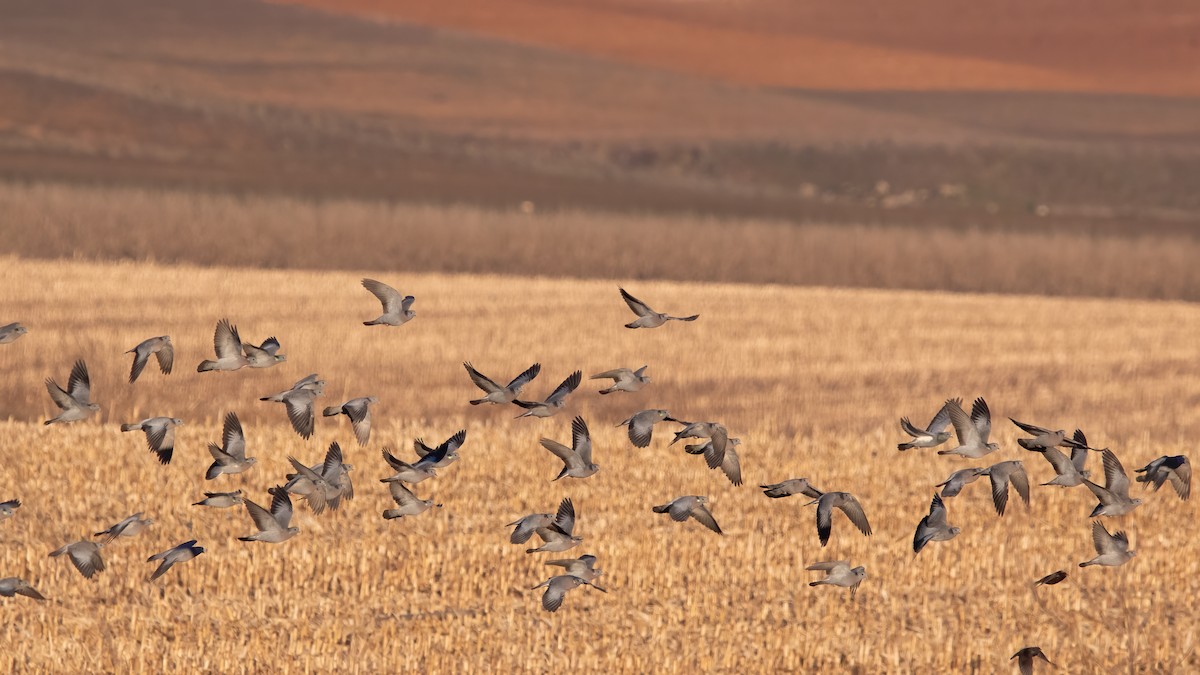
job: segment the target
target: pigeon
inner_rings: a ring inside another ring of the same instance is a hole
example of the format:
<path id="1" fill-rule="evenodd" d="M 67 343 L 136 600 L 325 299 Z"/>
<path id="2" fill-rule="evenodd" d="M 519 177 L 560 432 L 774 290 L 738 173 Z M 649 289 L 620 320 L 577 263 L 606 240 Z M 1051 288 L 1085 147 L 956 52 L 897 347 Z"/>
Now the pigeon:
<path id="1" fill-rule="evenodd" d="M 244 500 L 246 509 L 259 531 L 249 536 L 239 537 L 240 541 L 252 542 L 279 543 L 291 538 L 299 532 L 299 528 L 289 526 L 293 513 L 293 508 L 287 492 L 280 485 L 268 490 L 273 497 L 270 512 L 251 500 Z"/>
<path id="2" fill-rule="evenodd" d="M 967 458 L 976 459 L 1000 449 L 998 444 L 988 442 L 991 426 L 991 414 L 985 400 L 981 397 L 974 401 L 970 417 L 966 414 L 961 405 L 952 400 L 947 402 L 950 419 L 958 438 L 959 445 L 953 449 L 937 451 L 939 455 L 955 454 Z"/>
<path id="3" fill-rule="evenodd" d="M 296 388 L 271 396 L 260 398 L 260 401 L 284 402 L 287 415 L 296 433 L 306 440 L 312 437 L 315 425 L 315 419 L 314 402 L 315 398 L 323 394 L 323 388 Z"/>
<path id="4" fill-rule="evenodd" d="M 589 379 L 611 379 L 615 382 L 610 386 L 599 391 L 600 394 L 605 395 L 617 392 L 636 392 L 650 382 L 651 378 L 643 373 L 649 367 L 645 365 L 636 371 L 626 368 L 618 368 L 593 375 Z"/>
<path id="5" fill-rule="evenodd" d="M 436 461 L 431 465 L 435 468 L 443 468 L 460 458 L 457 452 L 464 444 L 468 433 L 464 429 L 457 432 L 441 444 L 435 448 L 431 448 L 425 444 L 421 438 L 414 439 L 414 449 L 417 455 L 422 459 L 432 454 Z"/>
<path id="6" fill-rule="evenodd" d="M 371 429 L 370 406 L 378 403 L 378 399 L 372 396 L 352 399 L 339 406 L 326 407 L 323 412 L 323 416 L 330 417 L 345 414 L 351 421 L 355 436 L 360 446 L 364 446 L 368 443 Z"/>
<path id="7" fill-rule="evenodd" d="M 260 398 L 260 401 L 283 402 L 285 397 L 289 394 L 299 390 L 307 390 L 315 392 L 318 396 L 323 394 L 326 383 L 318 374 L 313 373 L 298 381 L 287 390 L 268 396 Z"/>
<path id="8" fill-rule="evenodd" d="M 154 519 L 142 518 L 143 514 L 141 511 L 126 518 L 112 526 L 106 530 L 95 533 L 95 537 L 106 537 L 111 540 L 120 537 L 130 537 L 135 536 L 154 523 Z"/>
<path id="9" fill-rule="evenodd" d="M 1052 485 L 1064 487 L 1072 487 L 1083 484 L 1084 479 L 1088 478 L 1091 474 L 1085 468 L 1089 450 L 1086 446 L 1086 438 L 1081 430 L 1076 430 L 1072 440 L 1079 445 L 1073 446 L 1070 459 L 1054 446 L 1032 450 L 1040 453 L 1049 462 L 1056 472 L 1055 478 L 1041 485 Z"/>
<path id="10" fill-rule="evenodd" d="M 830 492 L 824 494 L 805 505 L 817 504 L 816 517 L 816 524 L 819 537 L 822 547 L 827 544 L 831 533 L 833 508 L 841 509 L 863 535 L 870 536 L 872 531 L 860 501 L 848 492 Z"/>
<path id="11" fill-rule="evenodd" d="M 91 402 L 90 380 L 86 363 L 82 360 L 77 360 L 74 365 L 69 377 L 67 390 L 62 389 L 53 379 L 47 378 L 45 382 L 49 394 L 54 402 L 62 411 L 55 417 L 45 421 L 44 425 L 76 422 L 86 419 L 101 409 L 98 404 Z"/>
<path id="12" fill-rule="evenodd" d="M 135 354 L 128 382 L 132 384 L 137 380 L 147 363 L 151 355 L 155 355 L 162 374 L 170 374 L 172 370 L 174 353 L 170 336 L 160 336 L 145 340 L 132 349 L 126 352 Z"/>
<path id="13" fill-rule="evenodd" d="M 1032 675 L 1033 669 L 1034 659 L 1038 657 L 1051 666 L 1055 665 L 1046 657 L 1040 647 L 1033 646 L 1023 648 L 1013 655 L 1009 660 L 1018 659 L 1018 664 L 1021 675 Z"/>
<path id="14" fill-rule="evenodd" d="M 947 400 L 925 429 L 920 429 L 914 426 L 907 417 L 903 417 L 900 422 L 902 430 L 914 440 L 898 444 L 898 450 L 902 452 L 913 448 L 932 448 L 942 444 L 949 440 L 951 433 L 946 430 L 950 423 L 950 407 L 952 403 L 961 407 L 961 398 Z"/>
<path id="15" fill-rule="evenodd" d="M 378 325 L 399 326 L 414 318 L 416 313 L 411 308 L 415 300 L 414 296 L 403 296 L 392 287 L 373 279 L 365 278 L 361 280 L 362 286 L 374 295 L 382 304 L 383 314 L 374 320 L 362 322 L 366 326 Z"/>
<path id="16" fill-rule="evenodd" d="M 1037 580 L 1033 584 L 1034 587 L 1045 585 L 1055 585 L 1063 581 L 1068 577 L 1068 573 L 1064 570 L 1058 570 Z"/>
<path id="17" fill-rule="evenodd" d="M 741 444 L 741 440 L 737 438 L 726 438 L 724 453 L 717 453 L 716 448 L 720 438 L 714 438 L 700 444 L 685 445 L 685 451 L 691 454 L 704 454 L 709 470 L 720 468 L 734 486 L 739 486 L 743 484 L 741 472 L 740 458 L 735 448 Z"/>
<path id="18" fill-rule="evenodd" d="M 1136 477 L 1136 481 L 1143 483 L 1148 487 L 1153 486 L 1153 490 L 1157 491 L 1166 481 L 1170 481 L 1180 499 L 1188 500 L 1190 496 L 1190 481 L 1191 475 L 1190 464 L 1186 456 L 1179 455 L 1175 456 L 1162 456 L 1152 461 L 1144 467 L 1135 471 L 1144 474 Z"/>
<path id="19" fill-rule="evenodd" d="M 944 498 L 950 498 L 958 495 L 965 486 L 975 481 L 987 472 L 981 468 L 968 468 L 953 472 L 945 481 L 936 485 L 935 487 L 942 487 L 941 496 Z"/>
<path id="20" fill-rule="evenodd" d="M 634 297 L 622 288 L 618 289 L 629 308 L 640 318 L 624 326 L 631 329 L 659 327 L 671 320 L 694 322 L 700 315 L 695 315 L 684 317 L 676 317 L 663 313 L 656 312 L 647 305 Z"/>
<path id="21" fill-rule="evenodd" d="M 667 504 L 652 507 L 655 513 L 668 513 L 672 520 L 681 523 L 690 517 L 719 535 L 723 535 L 722 529 L 706 506 L 709 501 L 707 496 L 692 495 L 679 497 Z"/>
<path id="22" fill-rule="evenodd" d="M 527 410 L 516 418 L 521 418 L 530 416 L 544 418 L 557 414 L 566 405 L 566 397 L 578 387 L 581 381 L 581 371 L 577 370 L 565 379 L 543 402 L 529 402 L 514 398 L 513 403 Z"/>
<path id="23" fill-rule="evenodd" d="M 382 455 L 385 461 L 396 473 L 391 476 L 379 481 L 386 483 L 399 481 L 414 484 L 436 476 L 436 467 L 448 456 L 450 447 L 460 434 L 456 434 L 436 449 L 428 452 L 412 464 L 403 461 L 395 457 L 387 447 L 383 448 Z M 413 445 L 419 445 L 423 450 L 429 450 L 419 438 Z M 461 436 L 465 439 L 465 431 L 460 431 Z"/>
<path id="24" fill-rule="evenodd" d="M 548 438 L 542 438 L 539 443 L 565 463 L 554 482 L 564 477 L 585 478 L 595 474 L 599 470 L 600 466 L 592 462 L 592 443 L 587 425 L 583 418 L 577 416 L 572 422 L 572 447 L 568 447 Z"/>
<path id="25" fill-rule="evenodd" d="M 1136 551 L 1129 551 L 1129 542 L 1127 534 L 1122 531 L 1112 534 L 1098 521 L 1093 521 L 1092 533 L 1093 545 L 1098 555 L 1091 560 L 1079 563 L 1080 568 L 1093 565 L 1108 566 L 1112 567 L 1119 566 L 1136 556 Z"/>
<path id="26" fill-rule="evenodd" d="M 1132 511 L 1144 501 L 1139 498 L 1130 498 L 1128 494 L 1130 483 L 1123 467 L 1113 452 L 1108 449 L 1103 449 L 1102 454 L 1106 483 L 1104 487 L 1084 478 L 1084 483 L 1100 501 L 1088 517 L 1107 516 L 1111 517 L 1123 515 Z"/>
<path id="27" fill-rule="evenodd" d="M 504 404 L 513 402 L 518 396 L 523 388 L 540 374 L 541 367 L 539 363 L 535 363 L 503 387 L 479 372 L 468 362 L 464 362 L 464 366 L 475 385 L 487 394 L 483 398 L 469 401 L 471 405 L 479 405 L 484 403 L 497 404 Z"/>
<path id="28" fill-rule="evenodd" d="M 1026 450 L 1039 451 L 1058 446 L 1076 448 L 1081 447 L 1079 443 L 1073 438 L 1067 437 L 1065 430 L 1059 430 L 1053 431 L 1037 426 L 1020 422 L 1012 418 L 1009 418 L 1013 423 L 1027 433 L 1033 435 L 1034 438 L 1017 440 L 1018 445 Z M 1086 444 L 1082 446 L 1086 449 Z"/>
<path id="29" fill-rule="evenodd" d="M 14 516 L 17 509 L 22 506 L 22 502 L 18 499 L 12 499 L 6 501 L 0 502 L 0 521 L 5 520 Z"/>
<path id="30" fill-rule="evenodd" d="M 16 577 L 0 578 L 0 596 L 5 597 L 12 597 L 15 595 L 20 595 L 40 601 L 47 600 L 44 596 L 35 589 L 25 580 Z"/>
<path id="31" fill-rule="evenodd" d="M 230 412 L 225 416 L 222 437 L 223 447 L 213 443 L 208 443 L 208 449 L 214 460 L 206 472 L 206 480 L 212 480 L 223 474 L 235 474 L 244 472 L 256 463 L 256 457 L 245 457 L 245 436 L 239 419 L 235 412 Z"/>
<path id="32" fill-rule="evenodd" d="M 935 493 L 932 500 L 928 514 L 919 523 L 914 536 L 913 545 L 914 554 L 918 554 L 930 541 L 947 541 L 958 535 L 961 531 L 960 527 L 947 525 L 947 510 L 940 496 Z"/>
<path id="33" fill-rule="evenodd" d="M 160 565 L 148 580 L 154 581 L 167 572 L 173 565 L 191 560 L 205 552 L 205 547 L 196 546 L 196 540 L 190 540 L 165 551 L 158 553 L 148 558 L 146 562 L 161 561 Z"/>
<path id="34" fill-rule="evenodd" d="M 553 522 L 547 526 L 536 528 L 535 533 L 544 541 L 540 547 L 527 549 L 526 553 L 545 552 L 559 552 L 567 550 L 576 546 L 583 541 L 583 537 L 573 534 L 576 517 L 573 502 L 568 497 L 561 501 L 556 515 Z"/>
<path id="35" fill-rule="evenodd" d="M 192 505 L 199 506 L 204 506 L 216 508 L 228 508 L 244 503 L 241 489 L 231 492 L 204 492 L 206 498 Z"/>
<path id="36" fill-rule="evenodd" d="M 291 456 L 287 458 L 297 472 L 286 475 L 289 480 L 284 489 L 293 494 L 304 496 L 310 508 L 315 515 L 321 514 L 327 507 L 331 510 L 337 510 L 340 506 L 342 499 L 351 500 L 354 496 L 352 482 L 347 473 L 353 469 L 352 465 L 344 463 L 341 448 L 337 442 L 332 442 L 328 448 L 323 464 L 312 467 L 306 466 Z"/>
<path id="37" fill-rule="evenodd" d="M 807 478 L 793 478 L 775 484 L 759 485 L 766 496 L 776 499 L 789 497 L 797 494 L 801 494 L 813 499 L 818 499 L 822 496 L 823 492 L 813 487 Z"/>
<path id="38" fill-rule="evenodd" d="M 555 515 L 547 513 L 539 513 L 525 516 L 517 520 L 507 524 L 506 527 L 515 527 L 510 537 L 511 544 L 521 544 L 527 542 L 537 530 L 541 528 L 549 527 L 555 522 Z"/>
<path id="39" fill-rule="evenodd" d="M 179 418 L 154 417 L 135 423 L 121 424 L 121 432 L 140 431 L 145 432 L 149 449 L 156 454 L 160 462 L 165 465 L 170 463 L 173 455 L 175 435 L 175 428 L 185 423 Z"/>
<path id="40" fill-rule="evenodd" d="M 980 473 L 990 476 L 994 506 L 998 515 L 1003 516 L 1008 502 L 1008 487 L 1010 483 L 1024 502 L 1028 509 L 1030 502 L 1030 489 L 1028 477 L 1022 463 L 1018 461 L 1005 461 L 992 465 Z"/>
<path id="41" fill-rule="evenodd" d="M 9 344 L 28 333 L 28 329 L 19 323 L 15 322 L 0 327 L 0 344 Z"/>
<path id="42" fill-rule="evenodd" d="M 385 510 L 382 515 L 384 519 L 395 519 L 407 516 L 416 516 L 433 507 L 441 508 L 443 504 L 435 504 L 432 499 L 419 500 L 402 482 L 395 481 L 388 483 L 391 496 L 398 508 Z"/>
<path id="43" fill-rule="evenodd" d="M 276 337 L 272 336 L 258 346 L 248 343 L 243 343 L 242 348 L 249 367 L 259 369 L 272 367 L 287 360 L 285 355 L 277 354 L 281 346 Z"/>
<path id="44" fill-rule="evenodd" d="M 593 581 L 602 574 L 602 570 L 594 567 L 598 559 L 593 555 L 583 555 L 574 559 L 567 559 L 551 560 L 544 563 L 548 566 L 558 566 L 564 568 L 566 574 L 578 577 L 587 581 Z"/>
<path id="45" fill-rule="evenodd" d="M 824 571 L 826 574 L 825 578 L 808 583 L 810 587 L 822 585 L 832 585 L 850 589 L 850 597 L 854 597 L 859 586 L 866 577 L 865 567 L 859 566 L 852 569 L 847 561 L 828 561 L 826 562 L 818 562 L 807 567 L 806 570 L 813 571 Z"/>
<path id="46" fill-rule="evenodd" d="M 577 576 L 566 574 L 564 575 L 556 576 L 530 589 L 535 590 L 542 588 L 546 588 L 541 601 L 543 609 L 549 612 L 557 611 L 561 606 L 566 592 L 582 585 L 587 585 L 606 593 L 603 588 L 597 587 L 586 580 Z"/>
<path id="47" fill-rule="evenodd" d="M 111 536 L 99 542 L 94 542 L 87 540 L 81 540 L 63 546 L 50 553 L 50 557 L 68 556 L 71 562 L 84 577 L 90 579 L 98 572 L 105 570 L 105 565 L 100 553 L 100 549 L 111 540 Z"/>
<path id="48" fill-rule="evenodd" d="M 249 365 L 249 361 L 243 352 L 243 344 L 236 328 L 227 318 L 218 321 L 214 334 L 214 350 L 217 360 L 204 360 L 197 367 L 197 372 L 220 371 L 234 371 Z"/>
<path id="49" fill-rule="evenodd" d="M 675 422 L 667 410 L 660 409 L 642 410 L 615 426 L 627 426 L 629 438 L 635 447 L 643 448 L 649 446 L 652 439 L 653 428 L 655 424 L 665 421 Z"/>

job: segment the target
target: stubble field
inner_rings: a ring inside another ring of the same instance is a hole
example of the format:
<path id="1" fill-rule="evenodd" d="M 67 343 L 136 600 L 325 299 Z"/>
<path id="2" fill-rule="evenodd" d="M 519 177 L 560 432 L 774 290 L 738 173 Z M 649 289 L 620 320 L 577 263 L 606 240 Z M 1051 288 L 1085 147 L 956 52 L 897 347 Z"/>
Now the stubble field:
<path id="1" fill-rule="evenodd" d="M 698 322 L 630 332 L 615 282 L 429 273 L 264 271 L 125 263 L 46 262 L 7 258 L 0 265 L 0 323 L 22 321 L 30 335 L 0 348 L 1 499 L 21 498 L 25 507 L 0 525 L 0 576 L 24 576 L 50 600 L 3 599 L 0 671 L 341 671 L 678 671 L 1003 672 L 1017 648 L 1039 644 L 1064 673 L 1196 671 L 1200 547 L 1193 506 L 1164 489 L 1132 514 L 1105 524 L 1128 531 L 1139 556 L 1118 569 L 1074 567 L 1093 555 L 1087 516 L 1095 501 L 1081 489 L 1035 488 L 1030 511 L 1014 500 L 1006 516 L 997 519 L 982 481 L 947 503 L 961 536 L 912 556 L 911 538 L 938 481 L 970 463 L 922 452 L 896 453 L 901 414 L 923 423 L 948 396 L 987 396 L 1002 451 L 985 460 L 1023 459 L 1035 483 L 1051 479 L 1049 464 L 1017 447 L 1009 416 L 1054 427 L 1083 427 L 1096 447 L 1112 447 L 1130 472 L 1159 455 L 1189 453 L 1200 435 L 1196 306 L 1180 303 L 649 282 L 626 286 L 660 310 L 702 314 Z M 261 504 L 287 470 L 287 454 L 314 463 L 335 439 L 355 466 L 356 499 L 318 518 L 297 503 L 298 537 L 277 546 L 238 542 L 254 529 L 244 511 L 193 508 L 202 490 L 241 490 Z M 516 407 L 468 407 L 476 392 L 460 365 L 465 360 L 501 380 L 539 360 L 544 369 L 525 394 L 544 395 L 570 372 L 649 364 L 654 383 L 638 393 L 601 397 L 586 379 L 565 412 L 548 420 L 514 420 Z M 637 450 L 614 424 L 636 410 L 663 406 L 684 419 L 718 419 L 741 439 L 746 485 L 736 488 L 673 445 L 661 426 L 651 447 Z M 415 490 L 445 506 L 412 519 L 387 522 L 381 446 L 409 451 L 414 436 L 441 440 L 462 427 L 470 433 L 461 460 Z M 322 419 L 307 443 L 288 428 L 281 405 L 257 401 L 313 371 L 330 382 L 321 406 L 368 394 L 379 396 L 370 446 L 357 447 L 345 419 Z M 823 550 L 802 497 L 770 501 L 754 486 L 796 476 L 860 497 L 876 534 L 866 539 L 836 513 L 832 538 Z M 250 341 L 277 334 L 289 361 L 272 370 L 197 374 L 194 365 L 210 356 L 213 325 L 228 316 Z M 563 496 L 574 499 L 584 544 L 566 554 L 534 554 L 509 544 L 504 524 L 531 512 L 552 510 Z M 148 532 L 105 548 L 108 569 L 89 582 L 49 551 L 140 510 L 158 521 Z M 101 419 L 65 427 L 40 424 L 52 410 L 42 379 L 64 380 L 75 358 L 87 359 Z M 551 575 L 545 558 L 598 555 L 607 593 L 576 589 L 556 614 L 543 613 L 533 586 Z M 561 464 L 536 442 L 541 435 L 565 441 L 574 413 L 591 425 L 600 474 L 550 483 Z M 246 474 L 202 480 L 223 414 L 239 413 L 258 464 Z M 357 283 L 373 276 L 417 296 L 417 320 L 397 329 L 363 327 L 379 307 Z M 119 433 L 118 424 L 154 415 L 183 417 L 172 465 L 159 466 L 139 435 Z M 867 566 L 868 576 L 854 601 L 838 589 L 807 587 L 806 564 L 839 558 Z M 652 513 L 649 508 L 683 494 L 709 495 L 725 536 Z M 176 341 L 176 372 L 164 377 L 152 365 L 130 386 L 128 348 L 162 333 Z M 147 556 L 193 537 L 209 551 L 150 584 Z M 1031 595 L 1029 582 L 1059 568 L 1072 573 L 1067 582 Z"/>

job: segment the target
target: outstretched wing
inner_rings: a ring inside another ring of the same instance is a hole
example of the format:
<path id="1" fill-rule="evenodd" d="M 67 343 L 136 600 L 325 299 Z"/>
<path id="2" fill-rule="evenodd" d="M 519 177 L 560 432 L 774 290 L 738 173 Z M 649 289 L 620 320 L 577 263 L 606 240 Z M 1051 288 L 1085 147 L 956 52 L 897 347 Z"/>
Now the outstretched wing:
<path id="1" fill-rule="evenodd" d="M 485 392 L 491 394 L 502 389 L 497 383 L 473 368 L 472 364 L 464 361 L 463 365 L 476 386 Z"/>
<path id="2" fill-rule="evenodd" d="M 381 303 L 385 314 L 397 314 L 403 311 L 403 304 L 405 300 L 397 290 L 383 283 L 373 279 L 365 278 L 361 280 L 362 286 L 374 295 Z"/>
<path id="3" fill-rule="evenodd" d="M 622 288 L 618 288 L 622 297 L 633 312 L 640 316 L 645 316 L 657 313 L 644 303 L 637 299 Z"/>
<path id="4" fill-rule="evenodd" d="M 518 391 L 531 381 L 537 377 L 540 373 L 541 368 L 540 363 L 535 363 L 511 381 L 507 386 L 508 389 L 514 392 Z"/>
<path id="5" fill-rule="evenodd" d="M 547 403 L 555 403 L 561 401 L 578 387 L 581 381 L 582 375 L 581 371 L 577 370 L 562 382 L 546 400 Z"/>
<path id="6" fill-rule="evenodd" d="M 86 404 L 90 402 L 90 380 L 86 364 L 82 359 L 75 362 L 69 377 L 67 391 L 73 399 L 81 403 Z"/>

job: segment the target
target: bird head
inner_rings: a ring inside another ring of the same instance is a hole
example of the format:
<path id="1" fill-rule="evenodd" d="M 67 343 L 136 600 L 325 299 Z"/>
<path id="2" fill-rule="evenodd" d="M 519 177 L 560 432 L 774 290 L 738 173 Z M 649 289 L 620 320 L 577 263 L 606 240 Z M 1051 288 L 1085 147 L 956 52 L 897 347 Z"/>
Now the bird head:
<path id="1" fill-rule="evenodd" d="M 1140 498 L 1135 498 L 1131 500 L 1132 503 L 1135 507 L 1142 504 L 1144 500 Z"/>
<path id="2" fill-rule="evenodd" d="M 14 333 L 19 335 L 23 335 L 28 333 L 28 329 L 22 325 L 19 325 L 14 328 Z"/>
<path id="3" fill-rule="evenodd" d="M 250 457 L 245 459 L 245 464 L 248 465 L 252 465 L 256 463 L 257 459 L 253 457 Z"/>
<path id="4" fill-rule="evenodd" d="M 184 425 L 184 421 L 182 419 L 176 418 L 172 418 L 171 420 L 174 425 L 176 426 L 180 426 Z"/>
<path id="5" fill-rule="evenodd" d="M 990 451 L 996 451 L 1000 450 L 1000 445 L 997 443 L 989 443 L 988 442 L 987 447 Z"/>
<path id="6" fill-rule="evenodd" d="M 855 574 L 863 578 L 867 578 L 867 574 L 864 566 L 859 566 L 852 569 L 851 571 Z"/>
<path id="7" fill-rule="evenodd" d="M 278 362 L 285 362 L 287 359 L 286 355 L 279 354 L 274 356 L 275 361 Z"/>
<path id="8" fill-rule="evenodd" d="M 956 536 L 961 533 L 961 528 L 957 526 L 951 526 L 948 531 L 951 537 Z"/>
<path id="9" fill-rule="evenodd" d="M 577 544 L 582 542 L 583 541 L 583 537 L 579 535 L 571 535 L 570 538 L 571 541 Z"/>
<path id="10" fill-rule="evenodd" d="M 432 499 L 428 499 L 430 500 L 425 500 L 425 503 L 430 506 L 433 507 L 439 508 L 443 508 L 443 504 L 438 503 L 434 504 Z"/>
<path id="11" fill-rule="evenodd" d="M 294 527 L 289 527 L 287 531 L 290 535 L 294 535 L 299 533 L 299 529 L 300 528 L 292 526 Z"/>
<path id="12" fill-rule="evenodd" d="M 101 406 L 96 403 L 89 403 L 87 406 L 90 411 L 97 412 L 101 411 Z"/>
<path id="13" fill-rule="evenodd" d="M 206 552 L 206 548 L 199 546 L 197 546 L 193 548 L 195 555 L 199 555 L 202 554 Z"/>

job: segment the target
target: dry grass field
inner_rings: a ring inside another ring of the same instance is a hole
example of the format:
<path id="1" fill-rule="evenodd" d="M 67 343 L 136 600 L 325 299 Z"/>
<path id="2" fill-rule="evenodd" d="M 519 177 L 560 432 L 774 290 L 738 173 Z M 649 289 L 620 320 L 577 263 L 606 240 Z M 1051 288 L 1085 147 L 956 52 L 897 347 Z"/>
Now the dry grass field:
<path id="1" fill-rule="evenodd" d="M 1086 430 L 1094 445 L 1113 447 L 1129 471 L 1162 454 L 1191 453 L 1200 434 L 1197 344 L 1200 308 L 1180 303 L 620 281 L 658 308 L 702 314 L 697 322 L 641 332 L 620 327 L 629 317 L 613 282 L 400 272 L 401 263 L 358 272 L 261 271 L 129 263 L 6 260 L 0 264 L 0 323 L 23 321 L 31 333 L 0 350 L 1 499 L 20 497 L 25 507 L 0 525 L 0 574 L 27 577 L 50 600 L 3 599 L 0 671 L 352 671 L 855 672 L 1005 672 L 1016 649 L 1036 643 L 1066 672 L 1196 672 L 1200 550 L 1195 507 L 1165 490 L 1110 526 L 1128 530 L 1139 557 L 1118 569 L 1074 567 L 1092 556 L 1088 518 L 1094 500 L 1080 489 L 1035 488 L 1030 511 L 1015 502 L 1003 519 L 993 514 L 984 483 L 949 501 L 950 518 L 964 533 L 913 558 L 910 539 L 936 484 L 965 463 L 922 452 L 896 453 L 900 415 L 926 419 L 948 396 L 986 396 L 995 416 L 996 459 L 1023 459 L 1036 483 L 1050 479 L 1049 465 L 1017 447 L 1007 417 Z M 211 489 L 243 489 L 257 502 L 283 478 L 289 453 L 311 463 L 336 439 L 354 465 L 357 497 L 335 513 L 315 516 L 298 506 L 299 537 L 277 546 L 238 542 L 252 527 L 244 511 L 194 508 L 222 414 L 241 414 L 256 468 L 211 482 Z M 549 575 L 542 559 L 508 543 L 505 523 L 570 496 L 579 510 L 580 552 L 598 555 L 608 593 L 574 590 L 558 613 L 544 613 L 532 588 Z M 514 420 L 515 409 L 467 406 L 476 391 L 459 365 L 464 359 L 501 378 L 540 360 L 544 372 L 529 391 L 544 394 L 568 373 L 648 363 L 655 382 L 637 394 L 600 397 L 586 382 L 563 414 L 548 420 Z M 665 406 L 683 418 L 720 419 L 740 438 L 747 484 L 738 489 L 658 435 L 650 448 L 634 450 L 615 423 L 633 410 Z M 383 444 L 407 450 L 413 436 L 442 439 L 461 427 L 470 433 L 460 461 L 416 489 L 446 506 L 415 519 L 384 522 Z M 380 397 L 371 444 L 359 449 L 344 420 L 319 420 L 316 436 L 305 443 L 286 426 L 282 406 L 257 401 L 312 371 L 329 380 L 326 404 L 364 393 Z M 863 538 L 838 514 L 829 547 L 821 549 L 802 499 L 767 500 L 755 485 L 805 475 L 824 490 L 852 490 L 864 504 L 876 534 Z M 197 374 L 194 365 L 210 355 L 213 324 L 227 315 L 249 340 L 277 334 L 289 359 L 272 370 Z M 47 552 L 139 510 L 157 520 L 149 532 L 104 549 L 109 569 L 90 582 Z M 51 406 L 41 380 L 64 377 L 76 357 L 88 360 L 101 419 L 66 427 L 41 425 Z M 540 435 L 564 440 L 576 412 L 591 424 L 601 473 L 583 481 L 550 482 L 560 465 L 536 443 Z M 417 296 L 417 319 L 396 330 L 363 327 L 379 307 L 357 283 L 373 275 Z M 137 435 L 119 433 L 117 424 L 157 413 L 184 418 L 173 464 L 160 467 Z M 167 333 L 176 339 L 176 373 L 163 377 L 151 367 L 130 387 L 126 351 L 145 337 Z M 868 567 L 858 598 L 827 588 L 808 588 L 805 564 L 840 557 Z M 651 513 L 650 507 L 682 494 L 708 494 L 725 536 Z M 209 551 L 151 584 L 146 556 L 192 537 Z M 1031 596 L 1029 582 L 1058 568 L 1072 572 L 1069 581 Z"/>

